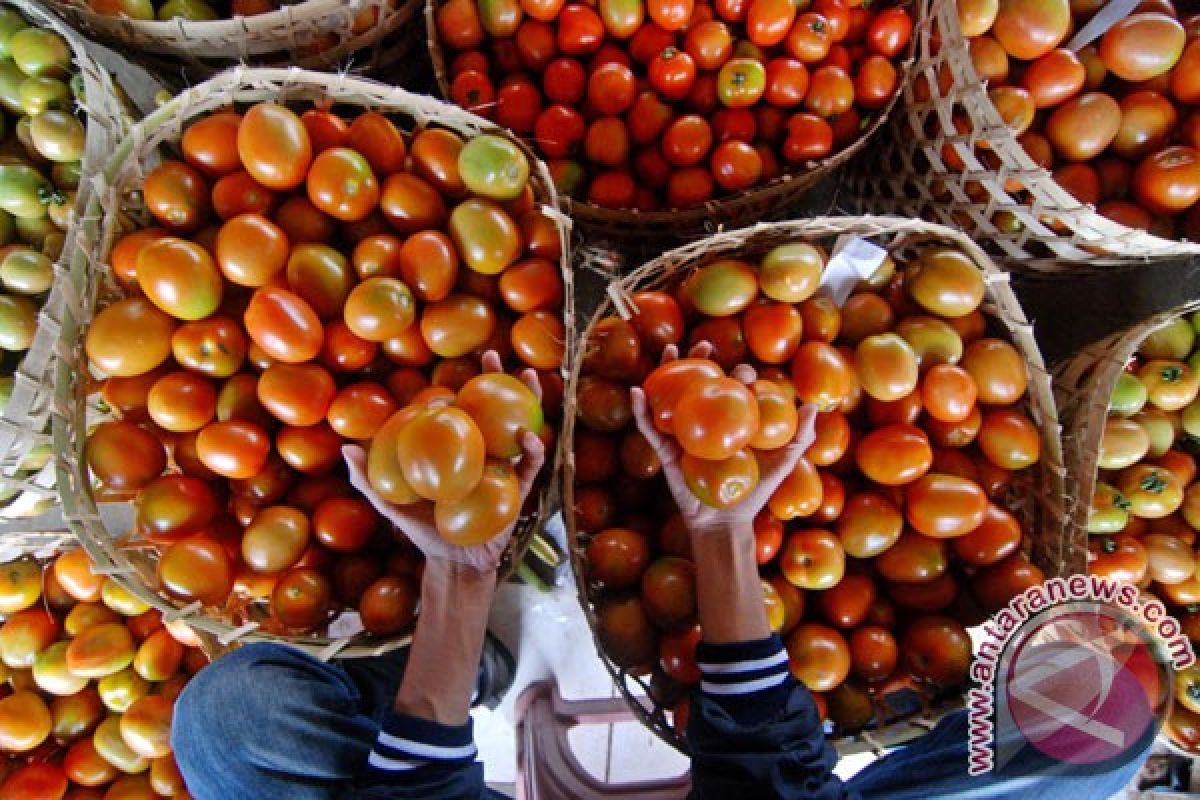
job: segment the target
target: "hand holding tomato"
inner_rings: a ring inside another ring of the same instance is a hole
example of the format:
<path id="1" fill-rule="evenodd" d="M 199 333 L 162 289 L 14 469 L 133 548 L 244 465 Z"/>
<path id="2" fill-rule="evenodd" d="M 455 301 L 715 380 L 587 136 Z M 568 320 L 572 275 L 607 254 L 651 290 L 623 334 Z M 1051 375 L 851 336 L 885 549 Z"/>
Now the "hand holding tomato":
<path id="1" fill-rule="evenodd" d="M 400 506 L 383 499 L 367 479 L 367 454 L 361 446 L 346 446 L 341 449 L 348 468 L 350 482 L 380 513 L 405 534 L 427 559 L 460 563 L 483 573 L 497 569 L 517 522 L 483 544 L 470 546 L 451 545 L 436 530 L 432 507 L 427 504 Z M 520 490 L 521 504 L 526 500 L 545 459 L 545 445 L 535 433 L 526 431 L 521 434 L 522 455 L 516 469 Z M 504 372 L 499 355 L 494 351 L 487 351 L 481 359 L 484 373 Z M 541 389 L 535 370 L 526 369 L 519 377 L 541 401 Z"/>
<path id="2" fill-rule="evenodd" d="M 786 478 L 792 474 L 801 458 L 815 440 L 816 407 L 809 404 L 800 409 L 797 430 L 793 442 L 775 450 L 756 452 L 760 473 L 759 483 L 745 498 L 730 508 L 719 509 L 703 503 L 690 489 L 681 468 L 682 449 L 678 444 L 662 434 L 654 424 L 645 392 L 639 386 L 630 389 L 634 417 L 638 428 L 658 456 L 669 488 L 686 526 L 693 536 L 728 533 L 739 530 L 752 531 L 754 519 Z M 734 369 L 733 378 L 752 386 L 757 379 L 756 371 L 746 364 Z M 664 349 L 663 363 L 676 359 L 679 352 L 673 344 Z M 703 359 L 711 349 L 702 342 L 689 355 Z"/>

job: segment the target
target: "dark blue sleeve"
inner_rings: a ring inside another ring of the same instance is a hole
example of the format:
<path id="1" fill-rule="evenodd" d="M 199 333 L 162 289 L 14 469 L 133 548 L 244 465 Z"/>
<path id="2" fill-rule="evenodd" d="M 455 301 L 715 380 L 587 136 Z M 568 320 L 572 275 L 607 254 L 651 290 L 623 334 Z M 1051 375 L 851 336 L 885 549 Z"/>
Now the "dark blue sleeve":
<path id="1" fill-rule="evenodd" d="M 839 800 L 857 797 L 832 773 L 838 757 L 827 742 L 815 702 L 807 688 L 795 681 L 788 671 L 786 650 L 777 635 L 761 641 L 726 645 L 701 644 L 696 654 L 703 678 L 699 690 L 694 693 L 686 736 L 692 751 L 692 797 L 698 800 L 726 800 L 733 798 L 779 798 L 783 800 Z"/>
<path id="2" fill-rule="evenodd" d="M 423 719 L 388 712 L 382 721 L 382 728 L 368 759 L 366 772 L 361 776 L 354 797 L 363 800 L 476 800 L 492 796 L 486 790 L 482 764 L 478 763 L 471 723 L 457 727 L 445 726 Z"/>

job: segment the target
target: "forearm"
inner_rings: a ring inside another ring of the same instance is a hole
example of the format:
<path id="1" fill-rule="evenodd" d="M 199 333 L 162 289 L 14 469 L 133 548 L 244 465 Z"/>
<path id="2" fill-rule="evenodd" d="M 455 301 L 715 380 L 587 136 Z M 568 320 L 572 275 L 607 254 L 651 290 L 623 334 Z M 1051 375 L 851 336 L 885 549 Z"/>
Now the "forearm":
<path id="1" fill-rule="evenodd" d="M 393 705 L 396 713 L 426 719 L 447 726 L 461 726 L 467 722 L 472 692 L 475 687 L 490 607 L 496 584 L 495 571 L 480 572 L 472 568 L 441 560 L 430 560 L 425 567 L 418 620 L 403 680 Z"/>
<path id="2" fill-rule="evenodd" d="M 696 569 L 698 613 L 706 642 L 717 644 L 756 641 L 768 637 L 771 633 L 764 603 L 755 550 L 755 541 L 752 529 L 749 525 L 724 532 L 707 532 L 693 537 L 692 546 Z"/>

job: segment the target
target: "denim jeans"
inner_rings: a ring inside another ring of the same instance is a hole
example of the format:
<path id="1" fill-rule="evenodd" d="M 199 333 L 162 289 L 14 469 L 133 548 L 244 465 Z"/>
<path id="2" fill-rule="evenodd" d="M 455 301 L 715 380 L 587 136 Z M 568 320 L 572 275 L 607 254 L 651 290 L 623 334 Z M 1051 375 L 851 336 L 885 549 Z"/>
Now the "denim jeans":
<path id="1" fill-rule="evenodd" d="M 391 704 L 402 677 L 405 653 L 327 664 L 283 645 L 253 644 L 236 651 L 201 671 L 186 687 L 177 704 L 172 737 L 176 759 L 196 800 L 329 800 L 358 797 L 354 785 L 379 732 L 379 717 Z M 850 792 L 867 800 L 989 800 L 996 798 L 1035 798 L 1039 800 L 1069 800 L 1113 797 L 1131 780 L 1145 757 L 1088 775 L 1047 777 L 1032 772 L 1038 767 L 1037 754 L 1023 753 L 1030 777 L 966 776 L 967 724 L 965 712 L 946 717 L 931 733 L 869 766 L 848 782 Z"/>

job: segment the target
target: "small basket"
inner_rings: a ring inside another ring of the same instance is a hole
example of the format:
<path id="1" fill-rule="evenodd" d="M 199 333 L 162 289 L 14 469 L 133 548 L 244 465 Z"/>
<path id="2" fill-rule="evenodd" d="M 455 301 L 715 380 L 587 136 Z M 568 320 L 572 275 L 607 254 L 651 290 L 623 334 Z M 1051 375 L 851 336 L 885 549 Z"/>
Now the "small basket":
<path id="1" fill-rule="evenodd" d="M 13 393 L 0 416 L 0 517 L 29 517 L 56 503 L 49 425 L 54 391 L 55 352 L 64 305 L 70 301 L 70 287 L 56 279 L 40 312 L 33 342 L 15 370 Z M 3 6 L 13 9 L 35 26 L 54 31 L 65 39 L 84 83 L 86 123 L 85 153 L 82 162 L 83 175 L 67 229 L 63 254 L 55 271 L 62 270 L 73 249 L 78 221 L 84 211 L 91 192 L 90 180 L 130 123 L 108 73 L 87 53 L 87 42 L 60 19 L 29 0 L 2 0 Z"/>
<path id="2" fill-rule="evenodd" d="M 648 211 L 609 209 L 567 197 L 563 197 L 563 205 L 589 240 L 608 241 L 624 247 L 635 243 L 672 245 L 685 241 L 710 235 L 719 231 L 766 220 L 783 219 L 801 198 L 825 179 L 831 177 L 866 146 L 885 125 L 904 88 L 911 82 L 915 36 L 904 61 L 897 66 L 899 88 L 890 102 L 871 116 L 869 125 L 864 128 L 854 143 L 822 160 L 808 162 L 766 184 L 742 191 L 720 196 L 694 208 L 674 210 Z M 426 0 L 425 18 L 429 49 L 438 90 L 443 97 L 449 98 L 450 81 L 445 56 L 437 35 L 436 10 L 445 0 Z M 898 5 L 917 11 L 919 3 L 908 0 L 901 0 Z"/>
<path id="3" fill-rule="evenodd" d="M 1090 345 L 1054 369 L 1054 389 L 1063 424 L 1065 457 L 1070 478 L 1067 495 L 1075 501 L 1069 519 L 1074 535 L 1086 543 L 1088 534 L 1086 528 L 1098 474 L 1100 445 L 1108 415 L 1109 402 L 1119 377 L 1146 338 L 1179 318 L 1200 310 L 1200 299 L 1152 316 L 1126 329 Z"/>
<path id="4" fill-rule="evenodd" d="M 171 77 L 178 78 L 181 71 L 189 78 L 203 79 L 237 63 L 325 70 L 348 67 L 355 71 L 376 73 L 388 68 L 408 69 L 421 50 L 418 0 L 309 0 L 281 5 L 280 9 L 264 14 L 209 21 L 171 20 L 141 20 L 97 14 L 86 0 L 47 0 L 48 4 L 89 35 L 144 62 Z M 356 26 L 356 20 L 373 16 L 373 24 Z"/>
<path id="5" fill-rule="evenodd" d="M 139 189 L 148 164 L 162 148 L 177 144 L 188 121 L 233 104 L 272 100 L 284 103 L 305 101 L 378 110 L 405 116 L 418 130 L 435 124 L 468 135 L 500 132 L 485 120 L 438 100 L 360 78 L 299 70 L 238 67 L 187 90 L 134 127 L 99 177 L 105 186 L 90 199 L 87 225 L 81 231 L 81 243 L 62 282 L 69 284 L 77 301 L 67 308 L 58 344 L 61 352 L 54 419 L 54 447 L 59 454 L 58 479 L 66 518 L 100 571 L 114 576 L 130 591 L 172 620 L 182 618 L 200 631 L 215 635 L 222 646 L 238 641 L 272 641 L 292 644 L 324 658 L 378 655 L 406 644 L 410 637 L 373 638 L 362 635 L 332 639 L 315 636 L 281 636 L 262 633 L 254 620 L 236 623 L 201 607 L 199 603 L 183 606 L 155 590 L 155 552 L 143 542 L 128 540 L 124 531 L 108 531 L 97 510 L 90 474 L 82 454 L 87 435 L 84 412 L 90 373 L 81 340 L 96 311 L 98 296 L 106 285 L 108 255 L 124 215 L 142 213 Z M 558 211 L 556 194 L 547 168 L 519 143 L 532 165 L 530 180 L 543 211 L 559 223 L 566 308 L 573 306 L 573 286 L 568 269 L 567 219 Z M 500 572 L 506 576 L 516 567 L 553 504 L 553 481 L 548 481 L 529 510 L 521 517 Z M 569 339 L 574 334 L 573 318 L 566 312 L 564 322 Z"/>
<path id="6" fill-rule="evenodd" d="M 1086 543 L 1069 538 L 1065 525 L 1064 490 L 1065 479 L 1059 427 L 1051 381 L 1028 323 L 1007 277 L 973 241 L 957 231 L 931 223 L 896 218 L 871 216 L 826 218 L 765 224 L 718 234 L 665 253 L 611 285 L 576 346 L 580 350 L 596 322 L 631 305 L 624 298 L 636 291 L 660 289 L 671 285 L 692 268 L 723 258 L 744 258 L 762 253 L 781 243 L 800 241 L 830 241 L 847 234 L 886 243 L 893 248 L 931 241 L 947 243 L 969 255 L 985 276 L 986 290 L 982 311 L 1005 330 L 1030 369 L 1026 411 L 1041 433 L 1041 460 L 1029 489 L 1012 499 L 1032 535 L 1032 559 L 1049 575 L 1064 575 L 1080 571 L 1086 557 Z M 580 601 L 602 658 L 637 717 L 665 741 L 686 754 L 686 744 L 670 725 L 665 710 L 649 698 L 650 687 L 642 677 L 616 664 L 604 653 L 593 605 L 594 589 L 586 580 L 585 542 L 569 510 L 575 500 L 573 446 L 575 397 L 583 360 L 576 352 L 567 389 L 562 440 L 562 488 L 567 530 Z M 838 748 L 846 753 L 876 749 L 877 742 L 903 742 L 928 730 L 940 715 L 956 706 L 952 703 L 916 721 L 896 720 L 871 731 L 841 740 Z"/>
<path id="7" fill-rule="evenodd" d="M 864 159 L 848 186 L 848 197 L 864 211 L 879 211 L 929 219 L 963 230 L 974 240 L 987 243 L 991 253 L 1004 259 L 1006 268 L 1052 272 L 1076 272 L 1164 257 L 1200 255 L 1200 244 L 1168 240 L 1114 222 L 1073 197 L 1027 154 L 988 98 L 987 88 L 976 72 L 958 21 L 955 0 L 919 0 L 922 6 L 914 36 L 918 44 L 914 78 L 904 86 L 902 108 L 870 158 Z M 975 145 L 986 140 L 1000 165 L 993 170 L 980 160 Z M 998 212 L 1006 212 L 1019 222 L 1017 231 L 1001 229 L 992 221 Z M 1018 180 L 1033 200 L 1025 202 L 1004 188 L 1006 181 Z M 962 172 L 951 167 L 942 155 L 949 146 L 966 165 Z M 955 120 L 967 122 L 965 133 L 956 132 Z M 944 93 L 939 80 L 953 79 Z M 928 87 L 928 99 L 918 97 L 918 84 L 923 92 Z"/>

